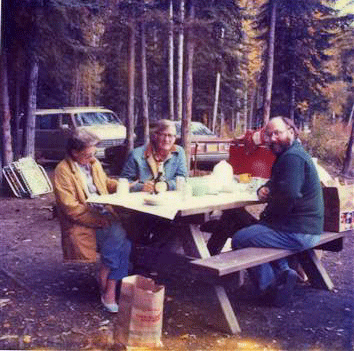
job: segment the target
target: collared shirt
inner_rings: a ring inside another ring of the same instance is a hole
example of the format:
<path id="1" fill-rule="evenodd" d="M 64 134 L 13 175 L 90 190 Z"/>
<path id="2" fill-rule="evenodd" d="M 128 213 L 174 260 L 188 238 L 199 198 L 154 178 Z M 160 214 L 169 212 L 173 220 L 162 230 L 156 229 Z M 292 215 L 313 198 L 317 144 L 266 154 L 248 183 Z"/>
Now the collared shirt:
<path id="1" fill-rule="evenodd" d="M 75 162 L 75 164 L 78 168 L 80 172 L 84 185 L 86 189 L 85 189 L 88 195 L 91 194 L 98 194 L 98 192 L 97 188 L 94 183 L 92 174 L 92 170 L 91 165 L 80 165 L 79 163 Z"/>
<path id="2" fill-rule="evenodd" d="M 153 147 L 151 143 L 149 143 L 144 153 L 145 157 L 151 168 L 152 174 L 153 174 L 153 178 L 156 178 L 159 172 L 162 172 L 164 176 L 165 174 L 164 163 L 168 161 L 171 157 L 173 152 L 176 152 L 176 147 L 174 144 L 168 154 L 165 158 L 164 160 L 158 161 L 156 158 L 156 152 Z"/>
<path id="3" fill-rule="evenodd" d="M 86 165 L 82 165 L 76 162 L 74 162 L 77 167 L 78 167 L 85 189 L 87 196 L 97 194 L 99 194 L 98 190 L 95 184 L 94 183 L 92 173 L 92 168 L 90 164 Z M 109 213 L 106 209 L 104 205 L 100 204 L 90 204 L 90 206 L 96 209 L 100 214 L 105 215 L 109 215 Z"/>
<path id="4" fill-rule="evenodd" d="M 130 153 L 121 173 L 119 177 L 127 178 L 131 183 L 139 181 L 131 187 L 130 191 L 142 191 L 144 182 L 154 179 L 157 175 L 158 166 L 156 161 L 153 156 L 153 151 L 151 143 L 146 145 L 142 146 L 135 149 Z M 168 185 L 168 190 L 176 190 L 176 177 L 179 176 L 187 177 L 187 167 L 186 156 L 183 148 L 178 145 L 174 145 L 170 152 L 169 156 L 163 161 L 164 174 Z"/>

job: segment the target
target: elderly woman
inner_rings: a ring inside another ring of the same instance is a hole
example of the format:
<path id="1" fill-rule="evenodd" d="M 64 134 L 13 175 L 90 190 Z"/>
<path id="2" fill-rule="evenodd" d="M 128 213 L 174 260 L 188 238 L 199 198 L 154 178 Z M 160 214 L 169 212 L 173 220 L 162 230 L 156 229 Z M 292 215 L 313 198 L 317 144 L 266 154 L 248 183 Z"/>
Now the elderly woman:
<path id="1" fill-rule="evenodd" d="M 101 263 L 98 273 L 98 278 L 101 291 L 101 301 L 107 310 L 114 313 L 118 311 L 118 306 L 116 302 L 116 283 L 128 274 L 128 269 L 131 244 L 126 237 L 126 233 L 119 221 L 118 215 L 109 206 L 90 206 L 86 201 L 90 195 L 112 193 L 117 190 L 117 181 L 107 177 L 100 163 L 95 157 L 97 137 L 85 131 L 79 131 L 68 140 L 67 149 L 67 157 L 58 164 L 55 170 L 54 183 L 54 188 L 62 234 L 62 245 L 65 260 L 92 262 L 96 261 L 96 253 L 100 254 Z"/>
<path id="2" fill-rule="evenodd" d="M 128 179 L 131 185 L 130 191 L 138 191 L 153 192 L 155 183 L 154 181 L 158 176 L 159 172 L 162 172 L 163 179 L 165 180 L 167 190 L 176 190 L 176 177 L 179 176 L 187 177 L 187 169 L 186 158 L 184 150 L 181 146 L 175 145 L 176 137 L 176 128 L 174 122 L 164 119 L 158 121 L 156 127 L 151 135 L 151 143 L 134 149 L 130 154 L 124 166 L 120 176 Z"/>
<path id="3" fill-rule="evenodd" d="M 136 192 L 141 191 L 152 193 L 157 190 L 156 187 L 159 183 L 160 190 L 176 190 L 176 176 L 187 177 L 187 167 L 185 151 L 181 146 L 175 145 L 176 137 L 176 128 L 174 123 L 169 120 L 163 119 L 158 121 L 151 135 L 151 142 L 146 145 L 136 148 L 130 153 L 121 173 L 120 177 L 128 178 L 130 185 L 130 191 Z M 161 219 L 158 220 L 148 215 L 141 214 L 130 217 L 129 231 L 132 239 L 150 244 L 152 243 L 165 246 L 170 245 L 175 242 L 175 237 L 168 222 Z M 158 177 L 160 181 L 156 182 Z"/>

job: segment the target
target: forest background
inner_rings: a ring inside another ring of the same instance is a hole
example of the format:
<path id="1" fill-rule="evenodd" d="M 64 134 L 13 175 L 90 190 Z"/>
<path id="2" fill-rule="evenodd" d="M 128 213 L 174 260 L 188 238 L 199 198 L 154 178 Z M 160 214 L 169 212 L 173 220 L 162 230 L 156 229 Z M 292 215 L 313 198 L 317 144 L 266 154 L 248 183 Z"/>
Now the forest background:
<path id="1" fill-rule="evenodd" d="M 145 139 L 149 134 L 149 121 L 164 118 L 182 121 L 182 144 L 189 150 L 191 120 L 199 120 L 221 135 L 238 136 L 248 129 L 257 128 L 265 124 L 271 116 L 282 115 L 290 117 L 304 131 L 302 138 L 313 156 L 341 167 L 342 173 L 350 175 L 352 148 L 354 136 L 353 118 L 354 108 L 354 30 L 352 26 L 354 16 L 350 11 L 345 14 L 336 9 L 336 1 L 312 0 L 1 0 L 0 102 L 1 138 L 0 168 L 23 156 L 34 155 L 34 111 L 38 108 L 51 108 L 69 106 L 103 105 L 115 111 L 127 126 L 127 142 L 130 149 L 134 146 L 134 128 L 138 125 L 144 126 Z M 23 135 L 19 135 L 20 118 L 24 121 Z M 18 147 L 21 138 L 23 149 Z M 349 7 L 354 1 L 346 1 Z"/>

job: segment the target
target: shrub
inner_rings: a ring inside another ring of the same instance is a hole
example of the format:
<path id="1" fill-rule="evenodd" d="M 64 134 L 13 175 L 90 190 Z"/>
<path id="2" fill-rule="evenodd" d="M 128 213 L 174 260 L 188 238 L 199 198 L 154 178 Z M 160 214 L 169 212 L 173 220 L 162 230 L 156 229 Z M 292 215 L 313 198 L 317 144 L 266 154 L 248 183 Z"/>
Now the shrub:
<path id="1" fill-rule="evenodd" d="M 318 159 L 330 164 L 337 166 L 337 167 L 342 165 L 349 136 L 349 130 L 339 121 L 331 122 L 326 116 L 320 115 L 314 118 L 312 123 L 311 132 L 307 133 L 301 133 L 300 138 L 302 141 L 304 146 L 313 157 L 317 157 Z"/>

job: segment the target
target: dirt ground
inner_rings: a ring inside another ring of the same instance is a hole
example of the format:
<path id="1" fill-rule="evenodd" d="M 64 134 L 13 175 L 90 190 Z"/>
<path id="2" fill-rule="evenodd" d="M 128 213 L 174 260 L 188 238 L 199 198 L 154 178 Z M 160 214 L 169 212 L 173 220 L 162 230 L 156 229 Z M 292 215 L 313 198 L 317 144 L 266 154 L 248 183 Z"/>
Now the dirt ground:
<path id="1" fill-rule="evenodd" d="M 62 261 L 59 224 L 50 210 L 54 201 L 53 194 L 31 199 L 18 199 L 11 196 L 0 197 L 0 349 L 71 350 L 119 350 L 125 348 L 112 342 L 113 327 L 115 316 L 104 311 L 99 300 L 98 287 L 95 278 L 95 266 L 91 264 L 67 264 Z M 233 303 L 243 332 L 238 335 L 229 335 L 218 330 L 211 323 L 209 318 L 217 316 L 209 295 L 210 289 L 207 285 L 191 280 L 153 275 L 154 279 L 166 286 L 163 332 L 163 350 L 330 350 L 354 350 L 353 326 L 354 294 L 353 259 L 354 236 L 347 236 L 344 250 L 338 253 L 325 252 L 323 261 L 335 285 L 334 291 L 317 290 L 305 284 L 298 284 L 292 302 L 285 307 L 279 308 L 260 305 L 250 298 L 251 284 L 246 276 L 246 285 L 234 293 Z"/>

